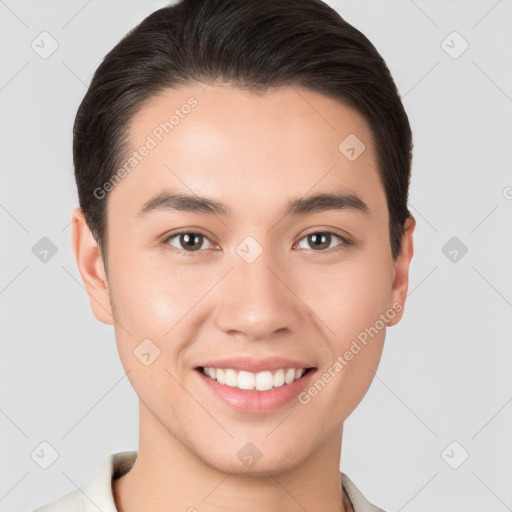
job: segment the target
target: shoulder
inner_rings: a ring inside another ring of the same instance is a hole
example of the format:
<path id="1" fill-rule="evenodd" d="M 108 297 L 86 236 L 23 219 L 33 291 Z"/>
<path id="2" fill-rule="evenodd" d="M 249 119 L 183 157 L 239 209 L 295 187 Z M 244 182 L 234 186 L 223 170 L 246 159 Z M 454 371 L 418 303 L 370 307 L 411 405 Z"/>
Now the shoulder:
<path id="1" fill-rule="evenodd" d="M 342 486 L 345 490 L 353 506 L 354 512 L 384 512 L 384 510 L 374 505 L 368 501 L 362 493 L 344 472 L 340 472 L 340 476 L 342 481 Z"/>
<path id="2" fill-rule="evenodd" d="M 32 512 L 98 512 L 99 509 L 103 512 L 117 512 L 114 501 L 112 491 L 112 478 L 128 470 L 133 464 L 135 460 L 137 452 L 128 451 L 112 454 L 106 459 L 101 466 L 84 484 L 62 496 L 55 501 L 38 508 Z"/>

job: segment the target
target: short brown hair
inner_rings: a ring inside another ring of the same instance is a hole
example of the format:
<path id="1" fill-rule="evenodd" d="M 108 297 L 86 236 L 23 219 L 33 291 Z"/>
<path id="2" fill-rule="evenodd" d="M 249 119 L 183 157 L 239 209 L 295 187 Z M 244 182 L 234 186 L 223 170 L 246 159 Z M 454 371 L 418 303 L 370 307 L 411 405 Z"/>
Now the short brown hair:
<path id="1" fill-rule="evenodd" d="M 73 159 L 80 206 L 106 262 L 105 245 L 107 199 L 99 199 L 94 192 L 111 178 L 122 163 L 128 151 L 127 131 L 134 114 L 153 96 L 165 89 L 196 83 L 208 83 L 218 80 L 246 90 L 259 91 L 278 86 L 295 85 L 335 98 L 359 112 L 369 123 L 374 137 L 380 178 L 386 193 L 389 216 L 389 234 L 393 260 L 399 255 L 405 220 L 411 215 L 407 207 L 412 153 L 412 135 L 408 119 L 389 69 L 372 43 L 359 31 L 348 23 L 333 9 L 319 0 L 182 0 L 152 13 L 126 35 L 105 57 L 97 69 L 77 112 L 73 132 Z"/>

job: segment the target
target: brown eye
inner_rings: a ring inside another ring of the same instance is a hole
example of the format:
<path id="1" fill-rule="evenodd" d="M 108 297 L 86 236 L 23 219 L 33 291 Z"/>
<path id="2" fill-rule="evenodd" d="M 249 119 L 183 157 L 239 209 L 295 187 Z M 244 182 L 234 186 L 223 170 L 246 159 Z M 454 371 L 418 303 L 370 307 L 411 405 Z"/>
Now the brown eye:
<path id="1" fill-rule="evenodd" d="M 169 236 L 165 241 L 165 242 L 179 250 L 187 252 L 194 252 L 200 250 L 203 246 L 205 240 L 209 241 L 209 239 L 205 236 L 200 233 L 192 232 L 180 232 Z M 170 242 L 175 239 L 177 239 L 178 246 L 174 245 Z"/>
<path id="2" fill-rule="evenodd" d="M 300 241 L 305 240 L 309 247 L 302 247 L 300 248 L 312 249 L 316 251 L 319 251 L 331 248 L 331 243 L 337 239 L 343 243 L 335 245 L 348 245 L 347 241 L 343 238 L 335 233 L 327 232 L 315 232 L 309 234 Z"/>

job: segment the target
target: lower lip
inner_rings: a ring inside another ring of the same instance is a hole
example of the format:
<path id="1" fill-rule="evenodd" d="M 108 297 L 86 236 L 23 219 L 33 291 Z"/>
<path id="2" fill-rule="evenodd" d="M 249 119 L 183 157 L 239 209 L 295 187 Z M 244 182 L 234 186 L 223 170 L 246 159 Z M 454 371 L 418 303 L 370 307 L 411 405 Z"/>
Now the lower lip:
<path id="1" fill-rule="evenodd" d="M 285 384 L 279 387 L 264 391 L 252 390 L 243 390 L 233 387 L 221 384 L 217 381 L 203 374 L 202 370 L 196 370 L 202 381 L 223 401 L 237 410 L 244 412 L 262 413 L 275 411 L 291 401 L 298 396 L 301 391 L 307 386 L 316 369 L 311 369 L 299 379 L 290 384 Z"/>

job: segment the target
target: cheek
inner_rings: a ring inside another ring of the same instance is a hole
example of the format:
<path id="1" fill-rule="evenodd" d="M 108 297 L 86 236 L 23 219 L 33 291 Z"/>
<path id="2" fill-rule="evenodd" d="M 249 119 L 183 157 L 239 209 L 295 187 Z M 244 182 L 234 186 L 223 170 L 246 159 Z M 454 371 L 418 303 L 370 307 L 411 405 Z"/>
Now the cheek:
<path id="1" fill-rule="evenodd" d="M 389 262 L 370 254 L 360 253 L 338 267 L 336 272 L 326 269 L 315 276 L 316 282 L 325 284 L 317 289 L 315 307 L 315 312 L 328 327 L 324 329 L 328 353 L 323 370 L 326 379 L 332 379 L 332 384 L 327 385 L 329 391 L 321 396 L 318 406 L 331 407 L 334 401 L 336 412 L 335 417 L 346 417 L 362 398 L 368 389 L 379 364 L 386 332 L 386 325 L 380 317 L 388 312 L 391 289 L 391 283 Z"/>
<path id="2" fill-rule="evenodd" d="M 381 357 L 386 331 L 386 324 L 381 318 L 388 311 L 391 285 L 388 271 L 385 265 L 369 265 L 362 262 L 341 268 L 335 273 L 327 272 L 324 277 L 325 286 L 318 289 L 315 313 L 323 320 L 317 325 L 327 325 L 323 329 L 327 346 L 322 367 L 317 377 L 321 382 L 313 383 L 303 396 L 304 403 L 315 403 L 319 409 L 330 409 L 334 423 L 341 418 L 346 418 L 358 404 L 367 391 L 373 379 Z"/>
<path id="3" fill-rule="evenodd" d="M 214 270 L 196 265 L 180 264 L 174 261 L 167 260 L 161 253 L 157 258 L 142 254 L 140 257 L 120 258 L 112 271 L 112 286 L 116 308 L 115 312 L 119 319 L 127 323 L 128 330 L 140 333 L 147 330 L 161 337 L 183 318 L 206 293 L 218 279 Z"/>
<path id="4" fill-rule="evenodd" d="M 358 335 L 360 331 L 374 324 L 380 314 L 384 313 L 389 306 L 391 291 L 390 269 L 386 263 L 381 260 L 374 261 L 371 257 L 365 256 L 361 253 L 333 267 L 325 266 L 308 269 L 308 278 L 302 286 L 302 297 L 320 319 L 330 328 L 326 331 L 335 341 L 341 349 L 347 340 Z"/>

